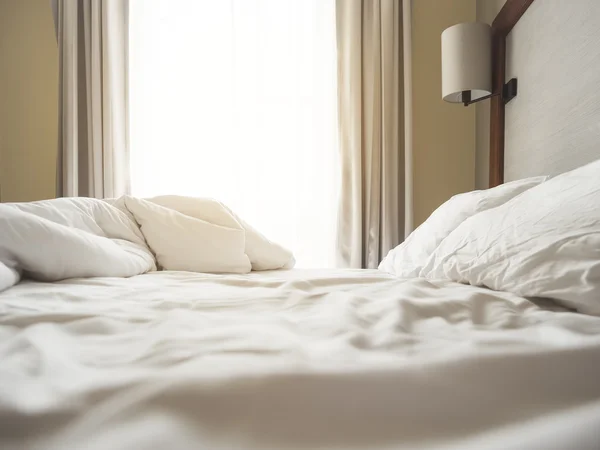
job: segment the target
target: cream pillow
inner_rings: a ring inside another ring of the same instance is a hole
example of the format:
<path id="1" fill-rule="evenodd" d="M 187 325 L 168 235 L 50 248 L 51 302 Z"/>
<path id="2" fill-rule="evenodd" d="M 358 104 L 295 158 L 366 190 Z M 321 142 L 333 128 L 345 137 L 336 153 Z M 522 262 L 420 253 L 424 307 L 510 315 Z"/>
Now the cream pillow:
<path id="1" fill-rule="evenodd" d="M 534 177 L 503 184 L 492 189 L 474 191 L 456 195 L 451 198 L 434 211 L 428 219 L 408 236 L 404 242 L 390 251 L 379 266 L 380 270 L 405 278 L 417 277 L 431 255 L 442 241 L 466 219 L 478 213 L 498 206 L 527 190 L 545 181 L 548 177 Z"/>
<path id="2" fill-rule="evenodd" d="M 292 252 L 280 245 L 271 241 L 234 213 L 231 209 L 214 199 L 171 195 L 166 195 L 147 199 L 151 202 L 177 211 L 185 215 L 227 227 L 234 228 L 242 228 L 245 232 L 245 251 L 252 265 L 252 270 L 258 271 L 265 270 L 272 270 L 284 268 L 288 269 L 294 267 L 295 261 Z"/>
<path id="3" fill-rule="evenodd" d="M 196 218 L 142 199 L 131 197 L 126 197 L 125 202 L 126 207 L 133 215 L 139 224 L 149 246 L 155 254 L 158 263 L 164 270 L 175 270 L 197 272 L 220 273 L 248 273 L 251 269 L 251 264 L 245 252 L 245 231 L 233 218 L 220 220 L 225 220 L 230 227 L 212 223 Z"/>
<path id="4" fill-rule="evenodd" d="M 545 297 L 555 299 L 565 306 L 576 309 L 581 312 L 600 315 L 600 160 L 569 172 L 562 174 L 532 188 L 501 206 L 480 213 L 466 220 L 443 241 L 428 260 L 420 275 L 429 278 L 440 278 L 512 292 L 527 297 Z"/>

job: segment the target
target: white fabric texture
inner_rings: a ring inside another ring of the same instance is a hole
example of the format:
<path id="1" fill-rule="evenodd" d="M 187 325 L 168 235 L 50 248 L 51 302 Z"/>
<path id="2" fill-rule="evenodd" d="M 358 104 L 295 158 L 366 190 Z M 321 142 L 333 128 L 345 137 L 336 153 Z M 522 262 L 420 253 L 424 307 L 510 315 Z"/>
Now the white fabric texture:
<path id="1" fill-rule="evenodd" d="M 595 449 L 600 439 L 600 318 L 533 303 L 515 295 L 454 283 L 416 279 L 405 281 L 375 270 L 304 271 L 294 270 L 233 275 L 215 275 L 174 272 L 155 272 L 128 278 L 79 279 L 50 284 L 26 281 L 0 294 L 0 448 L 115 450 L 144 449 L 269 450 L 304 449 L 357 450 L 424 449 L 467 450 Z"/>
<path id="2" fill-rule="evenodd" d="M 0 204 L 0 261 L 12 269 L 25 272 L 28 276 L 36 279 L 52 281 L 76 277 L 128 277 L 155 269 L 154 258 L 146 246 L 137 224 L 128 218 L 117 209 L 101 201 L 87 198 L 64 198 L 30 203 Z"/>
<path id="3" fill-rule="evenodd" d="M 508 183 L 490 189 L 474 191 L 455 195 L 434 211 L 429 218 L 407 237 L 405 241 L 390 251 L 380 264 L 379 269 L 403 278 L 418 277 L 429 258 L 444 239 L 466 219 L 478 213 L 501 205 L 525 191 L 545 181 L 548 177 L 533 177 Z"/>
<path id="4" fill-rule="evenodd" d="M 0 262 L 0 292 L 18 283 L 20 279 L 20 275 L 18 271 L 2 262 Z"/>
<path id="5" fill-rule="evenodd" d="M 213 273 L 225 272 L 246 273 L 250 271 L 293 267 L 294 259 L 292 253 L 267 239 L 240 219 L 227 208 L 215 200 L 185 198 L 173 196 L 156 199 L 152 202 L 127 196 L 118 199 L 102 200 L 87 198 L 64 198 L 28 203 L 0 204 L 0 287 L 7 288 L 17 283 L 20 271 L 34 279 L 53 281 L 76 277 L 128 277 L 156 269 L 154 255 L 162 268 Z"/>
<path id="6" fill-rule="evenodd" d="M 247 273 L 251 271 L 251 264 L 245 252 L 245 233 L 241 225 L 233 223 L 233 227 L 228 227 L 196 218 L 142 199 L 128 197 L 125 201 L 126 206 L 133 214 L 139 224 L 149 246 L 153 251 L 161 268 L 167 270 L 176 270 L 198 272 L 229 273 Z"/>
<path id="7" fill-rule="evenodd" d="M 429 278 L 444 278 L 499 290 L 510 291 L 524 296 L 553 298 L 565 305 L 585 313 L 600 315 L 600 160 L 574 170 L 557 176 L 527 191 L 501 206 L 478 214 L 466 220 L 447 237 L 435 251 L 422 271 L 421 276 Z"/>
<path id="8" fill-rule="evenodd" d="M 147 200 L 151 202 L 179 212 L 185 215 L 226 227 L 238 229 L 240 227 L 245 231 L 245 252 L 252 265 L 252 270 L 269 270 L 294 267 L 295 261 L 293 254 L 287 249 L 276 243 L 271 241 L 243 220 L 228 207 L 213 199 L 169 195 L 154 197 Z"/>

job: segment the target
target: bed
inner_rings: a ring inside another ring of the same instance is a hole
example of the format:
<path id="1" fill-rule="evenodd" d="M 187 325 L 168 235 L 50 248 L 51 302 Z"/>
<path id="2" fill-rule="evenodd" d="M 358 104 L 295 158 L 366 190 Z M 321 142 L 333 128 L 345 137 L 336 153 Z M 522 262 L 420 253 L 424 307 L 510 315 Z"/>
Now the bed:
<path id="1" fill-rule="evenodd" d="M 204 448 L 210 449 L 357 448 L 591 448 L 597 443 L 600 414 L 600 318 L 569 312 L 549 302 L 536 304 L 517 296 L 454 283 L 416 279 L 406 282 L 376 270 L 305 271 L 292 270 L 234 276 L 198 275 L 187 272 L 155 272 L 127 279 L 91 278 L 52 283 L 24 282 L 2 295 L 0 392 L 2 448 L 75 448 L 79 449 Z"/>
<path id="2" fill-rule="evenodd" d="M 59 281 L 17 280 L 10 266 L 0 267 L 0 279 L 13 285 L 0 292 L 0 447 L 10 449 L 379 449 L 591 449 L 600 448 L 600 255 L 600 222 L 588 219 L 600 215 L 595 185 L 600 170 L 597 127 L 579 125 L 596 109 L 583 101 L 584 119 L 572 110 L 561 122 L 561 132 L 581 142 L 568 158 L 563 157 L 565 143 L 547 130 L 559 112 L 545 111 L 526 124 L 527 134 L 520 124 L 531 118 L 530 109 L 553 86 L 544 86 L 537 100 L 528 96 L 528 88 L 540 81 L 530 55 L 545 55 L 539 20 L 564 9 L 562 0 L 508 0 L 494 24 L 495 85 L 507 76 L 519 76 L 519 96 L 506 107 L 496 99 L 492 106 L 490 179 L 496 190 L 454 198 L 383 262 L 380 270 L 294 270 L 285 251 L 246 228 L 224 232 L 219 205 L 203 205 L 217 224 L 207 242 L 221 239 L 230 245 L 227 259 L 208 261 L 175 242 L 186 227 L 177 227 L 168 247 L 160 247 L 167 226 L 180 216 L 164 210 L 167 199 L 149 204 L 132 198 L 108 204 L 134 216 L 142 231 L 127 225 L 125 214 L 108 221 L 109 207 L 84 201 L 6 207 L 21 221 L 23 213 L 46 215 L 26 225 L 57 236 L 53 223 L 65 220 L 88 230 L 115 235 L 110 248 L 79 232 L 55 240 L 29 244 L 34 258 L 21 258 L 27 272 L 58 280 L 63 273 L 75 274 Z M 570 10 L 564 33 L 577 33 L 587 42 L 600 39 L 589 18 L 600 12 L 593 0 L 583 0 Z M 19 232 L 0 213 L 0 259 L 16 241 L 5 236 Z M 253 272 L 223 275 L 202 273 L 203 264 L 219 264 L 223 271 Z M 581 97 L 589 95 L 598 75 L 588 75 L 579 84 Z M 518 49 L 534 32 L 539 46 L 521 57 Z M 95 256 L 71 264 L 69 255 L 88 252 L 92 243 Z M 449 214 L 459 222 L 441 238 L 430 239 L 449 224 Z M 41 256 L 36 246 L 51 246 L 53 258 Z M 147 271 L 155 258 L 165 271 Z M 246 248 L 239 252 L 239 233 L 246 234 Z M 562 74 L 569 79 L 582 70 L 576 67 Z M 548 77 L 553 83 L 565 83 L 560 77 Z M 189 217 L 197 206 L 188 204 Z"/>

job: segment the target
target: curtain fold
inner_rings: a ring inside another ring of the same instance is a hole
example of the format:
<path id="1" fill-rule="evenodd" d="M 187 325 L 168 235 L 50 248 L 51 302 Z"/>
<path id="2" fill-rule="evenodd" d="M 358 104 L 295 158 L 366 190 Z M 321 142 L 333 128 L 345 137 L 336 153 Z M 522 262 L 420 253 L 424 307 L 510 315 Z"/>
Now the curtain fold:
<path id="1" fill-rule="evenodd" d="M 410 115 L 410 104 L 405 109 L 405 69 L 410 62 L 410 54 L 406 55 L 404 42 L 406 31 L 403 26 L 404 14 L 410 14 L 410 1 L 394 0 L 336 0 L 336 21 L 338 56 L 338 95 L 339 137 L 341 168 L 341 190 L 338 220 L 337 264 L 344 267 L 375 268 L 388 251 L 399 244 L 410 227 L 411 214 L 406 215 L 406 207 L 410 205 L 411 191 L 405 187 L 405 159 L 410 149 L 405 144 L 405 121 Z"/>
<path id="2" fill-rule="evenodd" d="M 57 196 L 83 196 L 99 198 L 115 197 L 129 192 L 128 98 L 128 0 L 51 0 L 59 51 L 59 132 L 57 174 Z"/>

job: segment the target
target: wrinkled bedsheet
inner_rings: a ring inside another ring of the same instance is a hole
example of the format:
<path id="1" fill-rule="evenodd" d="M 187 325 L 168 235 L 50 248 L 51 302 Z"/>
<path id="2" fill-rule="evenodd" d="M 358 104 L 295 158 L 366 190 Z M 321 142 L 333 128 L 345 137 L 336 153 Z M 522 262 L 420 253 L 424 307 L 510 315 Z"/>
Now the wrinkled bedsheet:
<path id="1" fill-rule="evenodd" d="M 0 448 L 99 449 L 401 449 L 427 448 L 460 449 L 593 449 L 600 443 L 600 318 L 567 311 L 551 304 L 455 283 L 397 279 L 376 270 L 292 270 L 234 275 L 213 275 L 182 272 L 153 272 L 128 278 L 75 279 L 52 283 L 25 281 L 0 293 Z"/>

